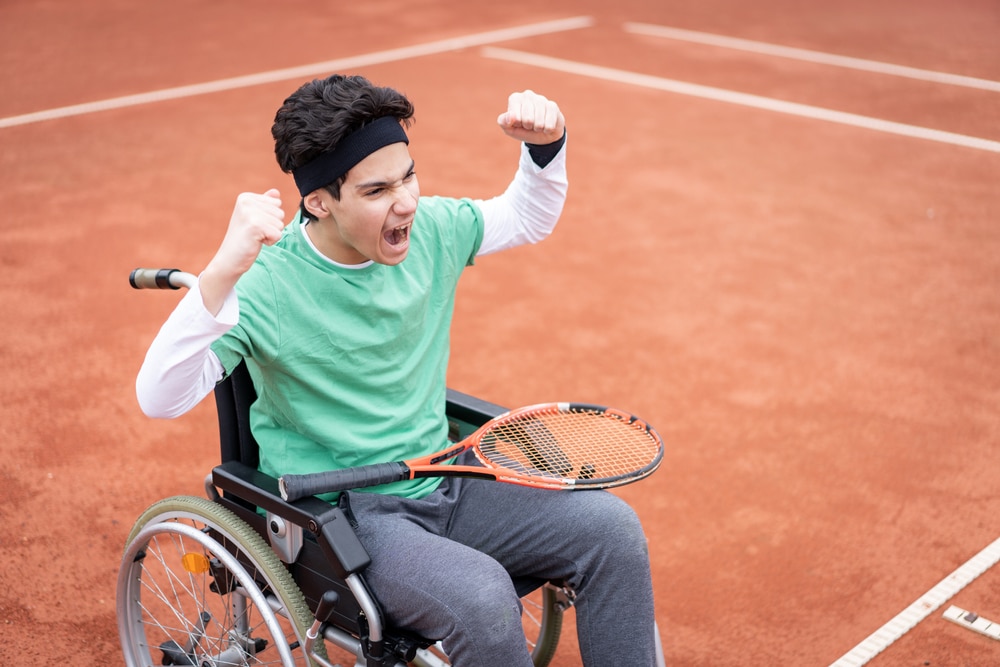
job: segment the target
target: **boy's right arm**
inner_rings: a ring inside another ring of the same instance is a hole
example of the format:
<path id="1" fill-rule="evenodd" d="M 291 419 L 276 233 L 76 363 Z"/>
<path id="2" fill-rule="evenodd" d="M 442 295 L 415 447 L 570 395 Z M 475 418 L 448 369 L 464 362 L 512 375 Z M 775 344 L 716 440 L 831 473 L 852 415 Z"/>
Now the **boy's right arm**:
<path id="1" fill-rule="evenodd" d="M 284 215 L 277 189 L 272 189 L 262 194 L 244 193 L 239 196 L 224 239 L 214 257 L 199 277 L 198 285 L 183 298 L 151 344 L 136 380 L 137 399 L 144 413 L 151 417 L 172 418 L 185 413 L 204 398 L 223 376 L 223 366 L 210 348 L 211 344 L 238 322 L 238 303 L 234 289 L 237 281 L 252 265 L 264 244 L 272 245 L 280 239 L 284 224 Z"/>

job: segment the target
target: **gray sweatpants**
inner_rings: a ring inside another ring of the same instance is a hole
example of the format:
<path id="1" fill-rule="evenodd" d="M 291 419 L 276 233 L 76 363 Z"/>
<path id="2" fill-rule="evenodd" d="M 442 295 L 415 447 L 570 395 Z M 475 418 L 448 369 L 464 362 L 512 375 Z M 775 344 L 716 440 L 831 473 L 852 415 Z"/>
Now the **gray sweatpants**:
<path id="1" fill-rule="evenodd" d="M 474 479 L 445 479 L 437 491 L 424 499 L 413 500 L 365 492 L 348 492 L 342 501 L 373 561 L 364 576 L 392 625 L 441 641 L 455 667 L 531 667 L 520 619 L 519 598 L 511 579 L 565 580 L 577 593 L 576 614 L 582 661 L 586 667 L 639 667 L 655 665 L 654 612 L 647 542 L 637 516 L 625 502 L 610 493 L 599 491 L 548 491 Z"/>

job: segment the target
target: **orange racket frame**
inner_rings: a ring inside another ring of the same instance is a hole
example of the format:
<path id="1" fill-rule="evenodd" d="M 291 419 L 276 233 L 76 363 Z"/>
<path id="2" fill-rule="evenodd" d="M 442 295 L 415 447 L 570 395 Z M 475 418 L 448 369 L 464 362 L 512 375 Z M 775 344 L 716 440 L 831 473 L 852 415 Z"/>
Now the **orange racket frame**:
<path id="1" fill-rule="evenodd" d="M 662 461 L 664 446 L 659 434 L 644 420 L 621 410 L 582 403 L 546 403 L 515 409 L 491 419 L 464 440 L 438 452 L 423 457 L 309 474 L 282 476 L 278 482 L 282 497 L 291 501 L 307 496 L 348 490 L 425 477 L 472 477 L 547 489 L 577 490 L 616 487 L 643 479 L 653 473 Z M 453 459 L 471 449 L 481 466 L 454 464 Z"/>

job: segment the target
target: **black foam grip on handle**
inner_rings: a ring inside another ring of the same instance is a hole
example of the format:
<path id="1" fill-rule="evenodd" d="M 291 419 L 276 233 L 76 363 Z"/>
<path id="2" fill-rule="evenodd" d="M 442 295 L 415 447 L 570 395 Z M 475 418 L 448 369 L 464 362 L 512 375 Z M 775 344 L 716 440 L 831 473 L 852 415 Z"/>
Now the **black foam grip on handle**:
<path id="1" fill-rule="evenodd" d="M 149 269 L 137 268 L 131 272 L 129 280 L 132 287 L 136 289 L 179 289 L 180 285 L 173 284 L 170 279 L 171 275 L 179 271 L 178 269 Z"/>
<path id="2" fill-rule="evenodd" d="M 316 608 L 315 615 L 316 619 L 324 623 L 329 623 L 339 601 L 339 596 L 334 590 L 328 590 L 322 596 Z"/>
<path id="3" fill-rule="evenodd" d="M 282 498 L 287 501 L 293 501 L 308 496 L 373 486 L 395 482 L 411 478 L 409 468 L 403 462 L 391 462 L 309 474 L 295 475 L 284 475 L 279 480 L 279 486 Z"/>

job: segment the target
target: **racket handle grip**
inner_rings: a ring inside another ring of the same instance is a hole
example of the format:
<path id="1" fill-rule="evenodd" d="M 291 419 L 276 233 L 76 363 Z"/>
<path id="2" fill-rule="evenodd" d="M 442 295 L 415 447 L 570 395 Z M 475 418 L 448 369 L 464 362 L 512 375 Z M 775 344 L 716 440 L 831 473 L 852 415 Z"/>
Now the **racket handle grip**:
<path id="1" fill-rule="evenodd" d="M 294 501 L 307 496 L 373 486 L 395 482 L 411 478 L 409 469 L 403 462 L 377 463 L 376 464 L 323 472 L 297 475 L 293 474 L 282 476 L 279 480 L 279 487 L 282 498 L 287 501 Z"/>

